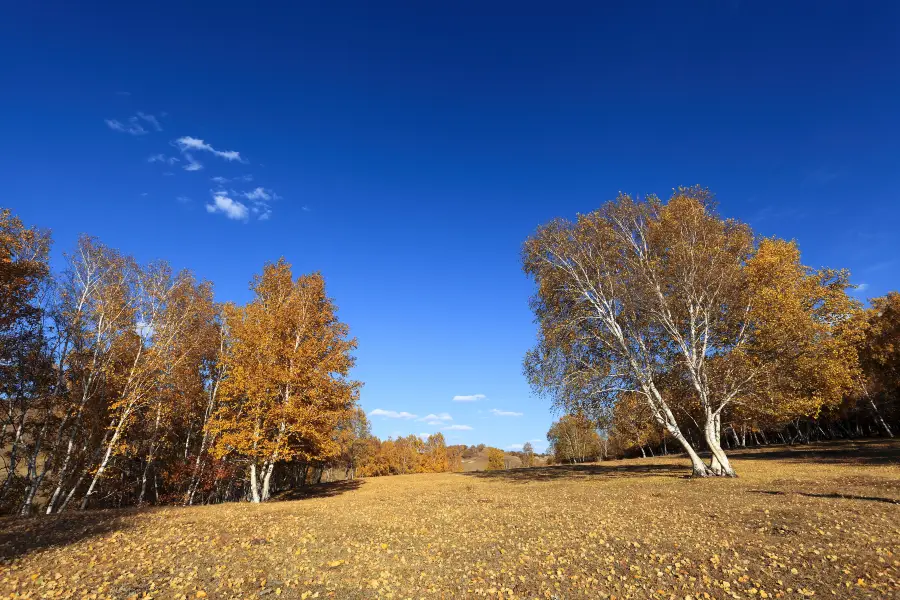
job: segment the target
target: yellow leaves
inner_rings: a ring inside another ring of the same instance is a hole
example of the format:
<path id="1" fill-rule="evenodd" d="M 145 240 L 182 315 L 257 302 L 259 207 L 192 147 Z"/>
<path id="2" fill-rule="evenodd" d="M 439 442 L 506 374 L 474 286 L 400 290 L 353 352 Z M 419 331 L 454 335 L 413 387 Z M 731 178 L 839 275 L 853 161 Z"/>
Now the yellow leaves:
<path id="1" fill-rule="evenodd" d="M 206 592 L 202 590 L 198 590 L 195 594 L 195 598 L 204 598 L 208 597 Z"/>

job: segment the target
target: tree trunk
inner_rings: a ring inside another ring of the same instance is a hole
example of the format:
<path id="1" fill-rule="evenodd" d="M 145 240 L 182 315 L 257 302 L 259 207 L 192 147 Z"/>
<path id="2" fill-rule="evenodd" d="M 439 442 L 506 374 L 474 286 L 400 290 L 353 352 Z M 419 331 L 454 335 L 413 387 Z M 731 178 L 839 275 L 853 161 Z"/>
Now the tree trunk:
<path id="1" fill-rule="evenodd" d="M 710 467 L 712 474 L 719 476 L 737 477 L 729 462 L 727 456 L 721 446 L 720 439 L 720 434 L 721 418 L 719 414 L 708 414 L 707 421 L 704 431 L 705 438 L 712 455 Z"/>
<path id="2" fill-rule="evenodd" d="M 259 503 L 261 502 L 258 484 L 257 469 L 256 461 L 250 463 L 250 487 L 252 502 L 255 503 Z"/>
<path id="3" fill-rule="evenodd" d="M 119 419 L 112 437 L 107 445 L 103 458 L 96 472 L 93 477 L 86 493 L 82 500 L 81 506 L 81 510 L 85 510 L 88 506 L 91 497 L 94 493 L 97 484 L 102 477 L 112 456 L 115 446 L 123 430 L 125 421 L 130 416 L 128 412 L 124 412 L 121 418 Z"/>
<path id="4" fill-rule="evenodd" d="M 267 466 L 264 466 L 264 471 L 262 493 L 262 501 L 266 501 L 270 498 L 271 488 L 270 484 L 275 465 L 275 461 L 270 461 Z"/>
<path id="5" fill-rule="evenodd" d="M 889 438 L 894 438 L 892 431 L 882 416 L 874 400 L 870 396 L 869 400 L 877 419 Z"/>

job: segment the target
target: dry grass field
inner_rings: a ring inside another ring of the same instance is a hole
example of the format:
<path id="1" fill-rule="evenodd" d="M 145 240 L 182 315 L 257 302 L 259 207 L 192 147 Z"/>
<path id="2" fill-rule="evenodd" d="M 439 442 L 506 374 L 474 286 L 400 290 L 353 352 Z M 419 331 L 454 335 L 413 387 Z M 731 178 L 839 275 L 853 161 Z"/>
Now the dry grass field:
<path id="1" fill-rule="evenodd" d="M 679 459 L 630 460 L 572 467 L 549 467 L 501 472 L 399 476 L 323 485 L 302 496 L 262 505 L 236 504 L 205 507 L 76 513 L 55 518 L 0 521 L 0 597 L 9 598 L 575 598 L 900 598 L 900 444 L 866 442 L 748 451 L 735 455 L 738 480 L 693 480 L 685 478 L 688 463 Z"/>

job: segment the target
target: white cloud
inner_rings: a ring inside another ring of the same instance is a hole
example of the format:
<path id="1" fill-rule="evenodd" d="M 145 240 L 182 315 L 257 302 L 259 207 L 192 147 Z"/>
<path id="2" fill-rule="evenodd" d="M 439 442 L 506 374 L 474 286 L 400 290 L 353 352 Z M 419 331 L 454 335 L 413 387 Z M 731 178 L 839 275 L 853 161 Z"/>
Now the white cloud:
<path id="1" fill-rule="evenodd" d="M 153 126 L 156 131 L 162 131 L 162 128 L 158 120 L 154 115 L 150 114 L 146 114 L 139 111 L 136 116 L 145 121 Z"/>
<path id="2" fill-rule="evenodd" d="M 246 221 L 248 218 L 248 210 L 245 205 L 223 194 L 214 194 L 213 204 L 206 204 L 206 210 L 210 213 L 223 213 L 228 219 Z"/>
<path id="3" fill-rule="evenodd" d="M 500 410 L 495 408 L 490 411 L 493 415 L 498 416 L 507 416 L 516 417 L 523 416 L 523 413 L 519 412 L 510 411 L 506 411 Z"/>
<path id="4" fill-rule="evenodd" d="M 445 431 L 468 431 L 473 429 L 470 425 L 455 425 L 457 424 L 441 428 Z"/>
<path id="5" fill-rule="evenodd" d="M 180 148 L 183 153 L 191 150 L 198 151 L 205 151 L 213 154 L 228 161 L 234 161 L 243 162 L 238 151 L 223 151 L 217 150 L 213 147 L 205 142 L 201 139 L 190 136 L 184 136 L 175 140 L 175 144 Z"/>
<path id="6" fill-rule="evenodd" d="M 282 198 L 272 190 L 261 187 L 258 187 L 250 191 L 240 193 L 240 195 L 247 199 L 252 205 L 251 210 L 260 220 L 268 220 L 271 215 L 270 201 L 277 200 Z M 236 194 L 236 192 L 231 193 Z"/>
<path id="7" fill-rule="evenodd" d="M 457 395 L 452 398 L 453 401 L 458 402 L 472 402 L 484 399 L 487 397 L 482 394 L 475 394 L 473 395 Z"/>
<path id="8" fill-rule="evenodd" d="M 523 444 L 512 444 L 508 446 L 507 445 L 506 450 L 522 450 L 524 446 Z"/>
<path id="9" fill-rule="evenodd" d="M 429 425 L 437 425 L 437 426 L 446 424 L 447 421 L 451 421 L 453 420 L 451 415 L 445 412 L 438 414 L 433 414 L 433 413 L 419 419 L 419 421 L 422 421 Z"/>
<path id="10" fill-rule="evenodd" d="M 235 182 L 249 182 L 253 181 L 253 176 L 250 174 L 231 178 L 220 176 L 212 177 L 210 180 L 221 185 L 234 181 Z"/>
<path id="11" fill-rule="evenodd" d="M 262 187 L 258 187 L 251 191 L 243 193 L 244 197 L 250 200 L 262 200 L 267 201 L 272 199 L 272 194 L 267 190 Z"/>
<path id="12" fill-rule="evenodd" d="M 116 119 L 105 119 L 107 126 L 112 130 L 137 136 L 147 134 L 148 132 L 140 121 L 150 124 L 155 131 L 163 131 L 158 119 L 154 115 L 139 112 L 136 115 L 128 118 L 127 122 L 123 122 Z"/>
<path id="13" fill-rule="evenodd" d="M 369 415 L 374 416 L 382 416 L 387 418 L 410 419 L 414 419 L 418 416 L 409 412 L 401 411 L 385 410 L 379 408 L 369 412 Z"/>
<path id="14" fill-rule="evenodd" d="M 197 161 L 193 157 L 190 153 L 185 152 L 184 155 L 188 163 L 183 168 L 187 171 L 197 171 L 202 169 L 203 165 Z"/>
<path id="15" fill-rule="evenodd" d="M 856 291 L 861 292 L 865 291 L 869 288 L 869 284 L 865 283 L 861 283 L 856 286 Z"/>
<path id="16" fill-rule="evenodd" d="M 131 117 L 126 124 L 116 119 L 106 119 L 105 122 L 109 128 L 115 131 L 137 136 L 138 135 L 143 135 L 147 133 L 146 129 L 140 124 L 137 117 Z"/>
<path id="17" fill-rule="evenodd" d="M 183 196 L 177 196 L 176 199 L 179 203 L 186 204 L 190 203 L 191 199 L 189 197 Z"/>
<path id="18" fill-rule="evenodd" d="M 148 157 L 147 161 L 150 163 L 155 163 L 157 162 L 171 165 L 180 160 L 179 158 L 173 156 L 169 157 L 163 154 L 156 154 Z"/>

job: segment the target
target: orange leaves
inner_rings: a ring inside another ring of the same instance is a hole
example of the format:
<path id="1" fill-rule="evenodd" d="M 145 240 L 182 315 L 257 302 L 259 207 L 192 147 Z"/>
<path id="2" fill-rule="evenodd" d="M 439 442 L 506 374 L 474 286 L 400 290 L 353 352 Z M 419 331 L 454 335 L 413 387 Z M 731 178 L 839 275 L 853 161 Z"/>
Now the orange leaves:
<path id="1" fill-rule="evenodd" d="M 346 325 L 337 320 L 333 303 L 325 294 L 324 281 L 320 274 L 304 275 L 294 280 L 289 265 L 283 260 L 266 265 L 262 274 L 254 278 L 255 299 L 244 307 L 228 306 L 225 312 L 225 325 L 229 335 L 223 360 L 225 375 L 220 392 L 221 404 L 209 427 L 218 436 L 214 451 L 220 456 L 232 453 L 263 464 L 264 471 L 274 463 L 299 457 L 305 461 L 323 460 L 338 453 L 341 444 L 335 431 L 354 405 L 360 384 L 347 378 L 354 361 L 351 352 L 357 346 Z"/>

